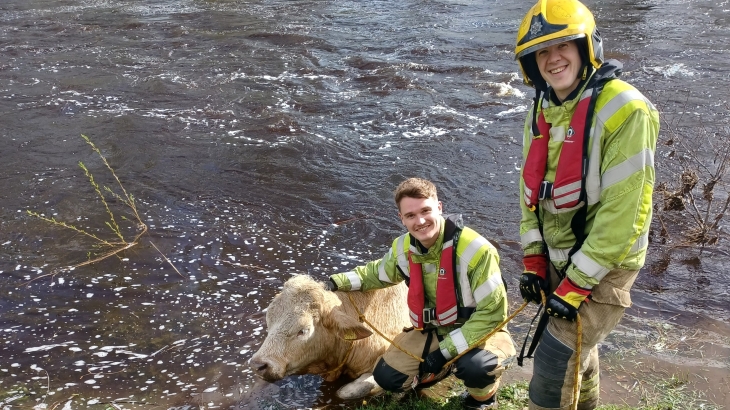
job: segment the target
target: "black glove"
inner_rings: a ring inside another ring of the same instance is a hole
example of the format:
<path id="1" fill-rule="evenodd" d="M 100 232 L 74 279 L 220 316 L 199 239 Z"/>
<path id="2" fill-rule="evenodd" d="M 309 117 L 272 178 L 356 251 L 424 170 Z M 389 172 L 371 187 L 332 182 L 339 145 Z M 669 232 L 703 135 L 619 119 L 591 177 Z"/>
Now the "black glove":
<path id="1" fill-rule="evenodd" d="M 538 304 L 542 303 L 541 289 L 546 295 L 548 292 L 547 271 L 547 259 L 545 255 L 541 254 L 528 255 L 523 258 L 523 262 L 525 269 L 521 276 L 519 288 L 522 296 L 525 301 L 532 302 Z"/>
<path id="2" fill-rule="evenodd" d="M 324 285 L 325 289 L 329 291 L 336 291 L 338 290 L 338 286 L 331 278 L 325 282 Z"/>
<path id="3" fill-rule="evenodd" d="M 447 359 L 443 355 L 439 348 L 427 355 L 423 363 L 421 363 L 420 368 L 422 374 L 426 374 L 429 373 L 434 374 L 438 374 L 442 369 L 447 362 Z"/>
<path id="4" fill-rule="evenodd" d="M 561 282 L 557 289 L 546 299 L 546 314 L 571 321 L 575 321 L 580 307 L 591 295 L 591 290 L 578 287 L 573 281 L 566 277 Z"/>

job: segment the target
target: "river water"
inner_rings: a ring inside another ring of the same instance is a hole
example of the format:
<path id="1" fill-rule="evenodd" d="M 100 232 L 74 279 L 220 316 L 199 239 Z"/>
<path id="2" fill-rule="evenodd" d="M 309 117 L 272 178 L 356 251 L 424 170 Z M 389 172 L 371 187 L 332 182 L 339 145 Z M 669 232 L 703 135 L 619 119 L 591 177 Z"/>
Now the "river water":
<path id="1" fill-rule="evenodd" d="M 254 379 L 246 363 L 264 338 L 263 310 L 284 280 L 299 272 L 321 278 L 380 256 L 401 229 L 392 202 L 392 190 L 404 177 L 421 176 L 437 183 L 446 212 L 457 212 L 498 246 L 515 305 L 520 265 L 517 180 L 519 175 L 521 125 L 533 92 L 521 83 L 512 54 L 516 29 L 533 0 L 450 1 L 292 0 L 4 0 L 0 6 L 0 288 L 0 403 L 43 408 L 101 408 L 108 402 L 124 408 L 268 408 L 272 403 L 293 408 L 339 405 L 332 387 L 314 376 L 293 377 L 271 386 Z M 619 0 L 609 2 L 589 1 L 604 37 L 607 57 L 623 61 L 626 77 L 659 107 L 666 125 L 656 159 L 660 180 L 672 181 L 678 169 L 675 133 L 693 137 L 701 126 L 716 139 L 684 139 L 706 161 L 727 136 L 727 97 L 730 72 L 730 4 L 726 1 L 674 0 Z M 676 235 L 665 244 L 653 244 L 649 261 L 634 290 L 635 303 L 618 333 L 642 341 L 657 325 L 699 330 L 709 342 L 710 359 L 690 345 L 650 351 L 664 364 L 681 355 L 685 364 L 711 370 L 710 381 L 701 385 L 717 404 L 728 404 L 723 392 L 730 381 L 730 298 L 724 278 L 730 263 L 726 241 L 704 253 L 682 246 L 680 226 L 669 230 Z M 103 193 L 106 187 L 123 196 L 122 190 L 82 134 L 96 145 L 134 201 L 147 231 L 136 246 L 105 260 L 68 271 L 56 270 L 104 253 L 96 239 L 27 214 L 26 210 L 61 221 L 108 241 L 117 240 L 107 224 L 112 213 L 127 242 L 139 232 L 132 213 L 120 199 L 107 195 L 108 212 L 78 162 L 84 163 Z M 512 328 L 519 340 L 525 323 Z"/>

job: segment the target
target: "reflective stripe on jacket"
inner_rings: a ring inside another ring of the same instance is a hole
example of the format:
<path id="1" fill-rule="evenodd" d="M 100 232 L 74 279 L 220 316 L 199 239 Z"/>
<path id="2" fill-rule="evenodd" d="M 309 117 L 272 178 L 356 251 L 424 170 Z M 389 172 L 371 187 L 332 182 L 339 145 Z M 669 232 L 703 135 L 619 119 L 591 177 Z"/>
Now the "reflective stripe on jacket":
<path id="1" fill-rule="evenodd" d="M 636 89 L 624 81 L 614 79 L 607 82 L 597 99 L 589 143 L 589 166 L 586 180 L 587 216 L 585 227 L 586 239 L 579 251 L 573 257 L 566 274 L 579 286 L 592 289 L 612 269 L 638 270 L 644 265 L 652 213 L 652 194 L 655 181 L 654 156 L 659 129 L 659 116 L 655 107 Z M 576 241 L 571 228 L 571 220 L 578 208 L 557 209 L 551 199 L 541 200 L 539 208 L 545 242 L 552 261 L 559 270 L 567 263 L 568 253 Z M 546 99 L 541 100 L 539 110 L 552 125 L 545 180 L 554 181 L 559 156 L 571 118 L 585 89 L 580 91 L 575 99 L 556 105 Z M 520 201 L 522 213 L 520 228 L 522 246 L 525 254 L 541 253 L 543 236 L 539 232 L 537 216 Z M 532 137 L 531 127 L 532 119 L 529 113 L 524 130 L 523 158 L 527 157 Z M 524 197 L 524 184 L 520 179 L 520 196 Z"/>
<path id="2" fill-rule="evenodd" d="M 500 323 L 506 319 L 508 312 L 505 287 L 502 281 L 497 251 L 487 240 L 468 227 L 464 227 L 457 244 L 456 255 L 457 290 L 460 298 L 460 306 L 475 308 L 471 317 L 462 324 L 437 327 L 438 333 L 445 338 L 440 342 L 441 350 L 447 359 L 454 357 L 475 343 Z M 353 271 L 335 274 L 330 277 L 342 291 L 357 290 L 367 291 L 394 285 L 404 280 L 409 274 L 408 254 L 410 241 L 410 235 L 406 233 L 394 240 L 390 249 L 381 259 L 356 267 Z M 425 307 L 435 307 L 436 285 L 444 236 L 444 220 L 442 217 L 441 232 L 435 244 L 424 254 L 412 254 L 413 261 L 422 265 L 425 300 Z"/>

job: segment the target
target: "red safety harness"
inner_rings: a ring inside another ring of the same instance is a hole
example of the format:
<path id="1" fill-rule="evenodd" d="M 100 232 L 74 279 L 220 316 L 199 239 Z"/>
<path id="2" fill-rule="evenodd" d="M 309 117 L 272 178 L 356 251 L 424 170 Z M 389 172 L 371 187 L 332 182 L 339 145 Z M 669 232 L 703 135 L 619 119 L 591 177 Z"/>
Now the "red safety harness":
<path id="1" fill-rule="evenodd" d="M 436 307 L 432 318 L 432 309 L 424 309 L 425 299 L 422 267 L 420 263 L 413 262 L 410 250 L 408 254 L 409 268 L 409 281 L 408 302 L 411 322 L 416 329 L 423 329 L 425 323 L 431 323 L 439 325 L 447 325 L 456 322 L 458 314 L 458 303 L 455 279 L 455 247 L 461 230 L 450 219 L 446 219 L 443 248 L 442 246 L 436 291 Z"/>
<path id="2" fill-rule="evenodd" d="M 534 209 L 541 199 L 552 198 L 556 208 L 569 208 L 578 205 L 581 199 L 581 193 L 584 182 L 583 164 L 588 164 L 584 147 L 584 141 L 592 93 L 588 93 L 580 99 L 573 115 L 564 141 L 561 150 L 556 173 L 555 181 L 551 183 L 544 180 L 546 171 L 551 124 L 547 123 L 541 111 L 537 120 L 537 128 L 540 134 L 534 135 L 528 153 L 523 172 L 524 188 L 524 200 L 529 209 Z"/>

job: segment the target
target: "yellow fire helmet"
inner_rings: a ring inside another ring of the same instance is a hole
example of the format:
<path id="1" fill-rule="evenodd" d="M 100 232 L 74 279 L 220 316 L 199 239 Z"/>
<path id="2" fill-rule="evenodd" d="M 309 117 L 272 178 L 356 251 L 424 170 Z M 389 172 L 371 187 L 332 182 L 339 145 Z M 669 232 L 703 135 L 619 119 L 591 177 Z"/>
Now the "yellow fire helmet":
<path id="1" fill-rule="evenodd" d="M 537 69 L 534 52 L 543 48 L 563 42 L 580 39 L 585 39 L 577 42 L 584 62 L 587 65 L 586 57 L 595 68 L 599 68 L 603 63 L 603 49 L 601 36 L 596 27 L 594 17 L 588 8 L 578 0 L 539 0 L 528 12 L 522 21 L 518 31 L 515 53 L 515 58 L 520 66 L 525 84 L 529 85 L 544 91 L 548 87 Z"/>

